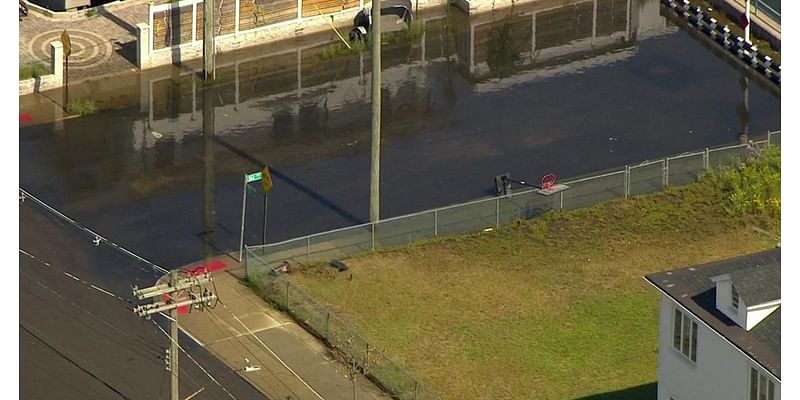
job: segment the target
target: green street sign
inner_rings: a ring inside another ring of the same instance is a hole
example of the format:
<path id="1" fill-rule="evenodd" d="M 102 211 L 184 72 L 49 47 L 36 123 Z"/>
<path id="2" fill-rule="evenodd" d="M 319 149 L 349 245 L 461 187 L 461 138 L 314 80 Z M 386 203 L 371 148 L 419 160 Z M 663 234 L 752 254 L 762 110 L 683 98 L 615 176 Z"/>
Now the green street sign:
<path id="1" fill-rule="evenodd" d="M 250 183 L 258 181 L 262 179 L 262 172 L 260 171 L 255 173 L 249 174 L 246 175 L 246 183 Z"/>

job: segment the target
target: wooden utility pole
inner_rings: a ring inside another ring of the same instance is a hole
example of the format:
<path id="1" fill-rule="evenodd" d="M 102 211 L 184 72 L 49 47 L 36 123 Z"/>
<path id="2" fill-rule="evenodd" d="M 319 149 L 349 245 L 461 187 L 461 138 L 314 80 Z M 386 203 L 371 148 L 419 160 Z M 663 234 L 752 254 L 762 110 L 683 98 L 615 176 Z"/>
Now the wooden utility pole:
<path id="1" fill-rule="evenodd" d="M 380 0 L 373 0 L 371 13 L 372 17 L 371 25 L 373 46 L 372 47 L 372 116 L 371 139 L 371 169 L 370 192 L 370 222 L 377 222 L 380 218 L 380 143 L 381 139 L 380 135 L 381 121 L 381 25 Z"/>
<path id="2" fill-rule="evenodd" d="M 177 307 L 170 309 L 170 316 L 172 320 L 170 324 L 170 334 L 171 338 L 170 343 L 170 364 L 171 386 L 171 400 L 180 400 L 179 387 L 179 367 L 178 363 L 179 359 L 178 346 L 179 341 L 178 328 L 178 314 Z M 174 288 L 177 283 L 177 271 L 173 270 L 170 274 L 170 286 Z M 173 292 L 169 295 L 173 303 L 176 299 L 172 296 L 177 296 L 177 293 Z"/>
<path id="3" fill-rule="evenodd" d="M 179 370 L 178 361 L 179 355 L 178 318 L 178 308 L 184 306 L 192 306 L 198 304 L 202 307 L 209 304 L 217 299 L 216 295 L 203 288 L 199 295 L 190 290 L 186 290 L 212 281 L 207 272 L 202 276 L 196 276 L 178 280 L 178 271 L 174 270 L 170 273 L 167 284 L 162 284 L 142 289 L 134 287 L 133 294 L 140 300 L 150 298 L 166 296 L 166 301 L 155 301 L 149 304 L 134 307 L 134 312 L 141 317 L 149 318 L 153 314 L 169 311 L 170 330 L 169 370 L 171 378 L 171 395 L 170 400 L 180 400 L 179 393 Z M 181 292 L 187 293 L 187 300 L 178 301 L 178 297 Z"/>
<path id="4" fill-rule="evenodd" d="M 203 17 L 203 24 L 204 28 L 203 39 L 204 43 L 203 52 L 203 61 L 204 81 L 215 80 L 215 59 L 214 28 L 214 0 L 204 0 Z"/>

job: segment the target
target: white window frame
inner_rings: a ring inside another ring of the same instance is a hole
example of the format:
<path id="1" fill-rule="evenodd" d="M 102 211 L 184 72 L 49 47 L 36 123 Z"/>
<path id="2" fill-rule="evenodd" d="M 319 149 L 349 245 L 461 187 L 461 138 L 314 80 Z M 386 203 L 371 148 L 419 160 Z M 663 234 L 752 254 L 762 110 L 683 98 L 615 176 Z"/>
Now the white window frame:
<path id="1" fill-rule="evenodd" d="M 775 396 L 775 382 L 766 374 L 751 366 L 749 372 L 748 383 L 748 400 L 774 400 Z"/>
<path id="2" fill-rule="evenodd" d="M 696 363 L 697 357 L 697 348 L 698 324 L 686 313 L 677 308 L 674 308 L 672 326 L 672 348 L 692 363 Z"/>

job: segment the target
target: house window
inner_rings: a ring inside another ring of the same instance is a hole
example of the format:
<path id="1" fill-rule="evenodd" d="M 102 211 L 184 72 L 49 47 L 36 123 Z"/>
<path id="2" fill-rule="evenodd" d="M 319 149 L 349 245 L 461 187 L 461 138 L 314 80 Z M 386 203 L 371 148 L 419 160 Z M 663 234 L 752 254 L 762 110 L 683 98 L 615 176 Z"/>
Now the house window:
<path id="1" fill-rule="evenodd" d="M 673 347 L 687 358 L 696 363 L 697 355 L 697 323 L 691 320 L 688 315 L 685 314 L 676 308 L 674 312 L 673 323 Z"/>
<path id="2" fill-rule="evenodd" d="M 738 292 L 732 284 L 731 289 L 732 303 L 732 308 L 738 312 L 739 299 L 739 295 Z"/>
<path id="3" fill-rule="evenodd" d="M 764 374 L 762 374 L 754 368 L 751 367 L 750 374 L 750 388 L 748 400 L 774 400 L 775 383 Z"/>

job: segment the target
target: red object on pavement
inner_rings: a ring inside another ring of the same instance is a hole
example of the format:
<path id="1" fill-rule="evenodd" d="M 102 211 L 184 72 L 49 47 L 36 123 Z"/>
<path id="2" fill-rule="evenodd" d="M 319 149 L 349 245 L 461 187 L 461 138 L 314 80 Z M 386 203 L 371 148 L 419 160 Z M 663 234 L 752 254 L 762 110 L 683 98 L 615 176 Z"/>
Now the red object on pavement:
<path id="1" fill-rule="evenodd" d="M 743 30 L 744 29 L 749 25 L 749 22 L 746 14 L 744 13 L 742 13 L 740 19 L 740 26 Z"/>
<path id="2" fill-rule="evenodd" d="M 32 115 L 29 113 L 23 113 L 19 114 L 19 122 L 22 123 L 28 123 L 33 121 Z"/>
<path id="3" fill-rule="evenodd" d="M 187 267 L 185 270 L 188 274 L 192 276 L 196 276 L 204 273 L 205 271 L 212 272 L 223 269 L 227 267 L 226 263 L 220 260 L 217 260 L 191 267 Z"/>
<path id="4" fill-rule="evenodd" d="M 224 262 L 220 260 L 216 260 L 211 262 L 200 264 L 196 266 L 190 267 L 185 268 L 184 271 L 191 276 L 197 276 L 202 274 L 207 271 L 212 272 L 226 268 L 228 265 Z M 189 306 L 181 306 L 176 308 L 179 315 L 187 314 L 189 311 Z M 169 296 L 165 294 L 161 298 L 162 301 L 166 302 L 169 300 Z"/>

